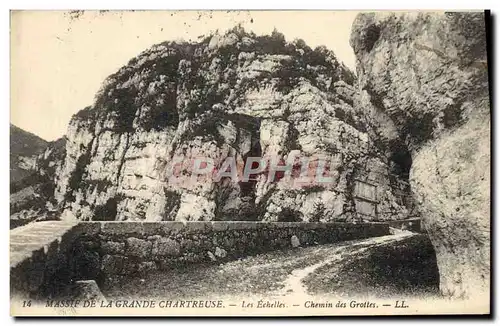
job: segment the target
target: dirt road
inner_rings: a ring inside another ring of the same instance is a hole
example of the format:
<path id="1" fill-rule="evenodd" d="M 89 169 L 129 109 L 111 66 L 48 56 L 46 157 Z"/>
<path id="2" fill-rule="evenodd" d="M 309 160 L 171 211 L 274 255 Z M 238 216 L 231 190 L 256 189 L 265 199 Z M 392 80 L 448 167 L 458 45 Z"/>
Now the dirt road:
<path id="1" fill-rule="evenodd" d="M 166 300 L 193 299 L 216 297 L 237 298 L 247 297 L 280 298 L 291 296 L 312 296 L 326 294 L 333 294 L 343 296 L 360 293 L 371 295 L 382 295 L 386 292 L 392 295 L 402 291 L 407 295 L 421 291 L 430 292 L 437 291 L 437 281 L 434 273 L 432 248 L 424 236 L 408 232 L 380 237 L 267 253 L 217 265 L 192 267 L 182 270 L 152 272 L 145 279 L 135 278 L 102 289 L 107 298 L 116 299 L 141 298 L 145 299 L 162 298 Z"/>

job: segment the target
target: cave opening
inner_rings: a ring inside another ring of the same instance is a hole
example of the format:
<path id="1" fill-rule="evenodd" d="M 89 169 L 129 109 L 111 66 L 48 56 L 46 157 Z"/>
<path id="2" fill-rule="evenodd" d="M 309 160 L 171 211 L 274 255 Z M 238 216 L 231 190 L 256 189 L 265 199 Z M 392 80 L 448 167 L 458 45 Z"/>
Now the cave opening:
<path id="1" fill-rule="evenodd" d="M 393 143 L 390 147 L 390 151 L 391 153 L 389 159 L 392 163 L 392 169 L 391 173 L 400 176 L 405 180 L 409 180 L 409 175 L 412 163 L 412 159 L 411 154 L 406 145 L 399 143 Z"/>
<path id="2" fill-rule="evenodd" d="M 255 194 L 255 189 L 257 181 L 258 175 L 250 175 L 248 181 L 239 181 L 240 193 L 240 197 L 253 197 Z M 246 162 L 249 157 L 261 157 L 262 153 L 262 150 L 260 142 L 260 138 L 255 137 L 250 151 L 243 157 L 243 161 Z M 252 162 L 252 168 L 258 168 L 258 162 Z"/>

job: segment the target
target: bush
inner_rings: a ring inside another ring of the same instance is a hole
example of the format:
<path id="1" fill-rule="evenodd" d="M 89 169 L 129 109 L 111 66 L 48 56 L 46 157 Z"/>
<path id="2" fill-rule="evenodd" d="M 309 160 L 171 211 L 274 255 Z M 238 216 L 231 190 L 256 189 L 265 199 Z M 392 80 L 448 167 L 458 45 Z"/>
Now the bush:
<path id="1" fill-rule="evenodd" d="M 314 205 L 314 210 L 312 215 L 310 219 L 310 222 L 320 222 L 322 217 L 324 217 L 325 213 L 325 207 L 323 203 L 321 202 L 315 202 Z"/>
<path id="2" fill-rule="evenodd" d="M 303 220 L 303 215 L 299 211 L 289 208 L 283 208 L 280 213 L 279 211 L 278 218 L 278 222 L 302 222 Z"/>
<path id="3" fill-rule="evenodd" d="M 172 191 L 168 190 L 164 188 L 165 201 L 164 210 L 164 215 L 162 219 L 164 221 L 174 220 L 178 210 L 180 206 L 180 202 L 181 196 L 179 193 Z"/>
<path id="4" fill-rule="evenodd" d="M 94 216 L 93 220 L 98 221 L 112 221 L 116 220 L 117 213 L 118 197 L 116 196 L 112 198 L 109 198 L 105 204 L 96 206 L 94 212 Z"/>
<path id="5" fill-rule="evenodd" d="M 74 201 L 73 191 L 74 191 L 80 188 L 85 171 L 87 166 L 90 162 L 90 155 L 87 150 L 85 153 L 81 155 L 78 159 L 74 170 L 69 178 L 68 185 L 68 189 L 64 198 L 68 201 Z M 91 146 L 89 144 L 89 149 Z"/>

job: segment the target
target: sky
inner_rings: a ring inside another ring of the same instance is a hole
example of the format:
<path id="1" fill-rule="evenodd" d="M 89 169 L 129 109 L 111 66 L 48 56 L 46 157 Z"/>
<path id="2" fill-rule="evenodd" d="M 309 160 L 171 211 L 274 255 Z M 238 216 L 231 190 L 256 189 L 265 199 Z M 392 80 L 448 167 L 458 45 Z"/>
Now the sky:
<path id="1" fill-rule="evenodd" d="M 245 29 L 258 35 L 269 34 L 276 28 L 289 42 L 301 37 L 311 48 L 322 44 L 334 51 L 338 59 L 354 71 L 354 54 L 349 44 L 350 29 L 357 12 L 351 11 L 141 11 L 112 11 L 108 12 L 88 11 L 81 13 L 73 13 L 62 11 L 12 11 L 11 16 L 11 102 L 10 115 L 11 123 L 50 142 L 64 135 L 72 115 L 93 103 L 94 97 L 104 79 L 148 47 L 166 40 L 197 40 L 199 36 L 216 31 L 223 32 L 240 23 Z"/>

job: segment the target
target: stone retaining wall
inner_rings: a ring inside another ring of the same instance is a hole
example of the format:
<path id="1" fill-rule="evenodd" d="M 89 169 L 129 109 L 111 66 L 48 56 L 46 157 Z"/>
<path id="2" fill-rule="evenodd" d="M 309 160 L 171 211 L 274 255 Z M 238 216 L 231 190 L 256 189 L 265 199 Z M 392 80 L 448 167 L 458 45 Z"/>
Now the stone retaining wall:
<path id="1" fill-rule="evenodd" d="M 141 275 L 152 270 L 174 268 L 190 264 L 220 262 L 274 250 L 291 248 L 293 242 L 305 246 L 378 236 L 389 234 L 388 224 L 380 223 L 359 224 L 337 223 L 266 222 L 186 222 L 141 222 L 131 223 L 109 222 L 89 222 L 79 224 L 80 239 L 77 243 L 76 259 L 93 277 L 98 275 L 105 279 L 112 278 L 117 275 Z"/>
<path id="2" fill-rule="evenodd" d="M 73 231 L 76 223 L 68 223 L 60 221 L 45 221 L 32 223 L 10 230 L 10 281 L 11 297 L 22 296 L 24 300 L 28 298 L 44 297 L 58 291 L 57 287 L 62 287 L 71 280 L 70 266 L 72 261 L 73 244 L 77 237 Z"/>
<path id="3" fill-rule="evenodd" d="M 60 292 L 63 287 L 72 281 L 86 279 L 94 279 L 101 285 L 111 281 L 129 277 L 142 276 L 149 271 L 176 268 L 192 264 L 217 263 L 255 254 L 281 249 L 291 248 L 296 245 L 305 246 L 380 236 L 389 234 L 389 227 L 387 223 L 366 223 L 360 224 L 338 223 L 264 222 L 82 222 L 74 226 L 63 226 L 68 229 L 63 235 L 44 243 L 20 249 L 26 251 L 23 255 L 17 254 L 11 244 L 11 277 L 17 290 L 45 296 Z M 25 257 L 17 260 L 12 265 L 12 257 Z"/>

